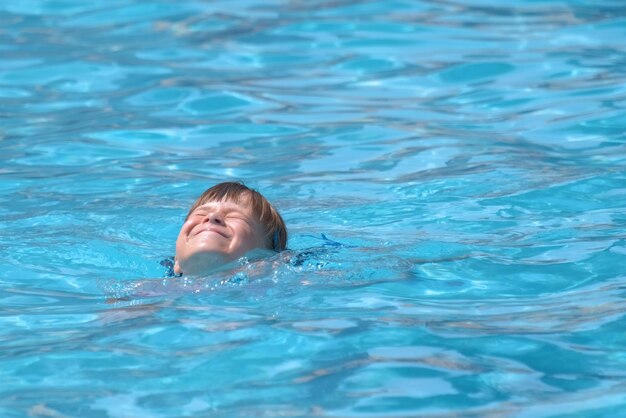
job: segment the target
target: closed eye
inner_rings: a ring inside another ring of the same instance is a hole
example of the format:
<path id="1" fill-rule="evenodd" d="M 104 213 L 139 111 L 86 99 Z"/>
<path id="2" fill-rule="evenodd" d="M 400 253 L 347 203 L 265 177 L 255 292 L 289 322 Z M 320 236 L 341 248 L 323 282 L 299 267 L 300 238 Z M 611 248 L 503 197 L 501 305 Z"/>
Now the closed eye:
<path id="1" fill-rule="evenodd" d="M 252 226 L 252 223 L 250 219 L 246 216 L 242 214 L 235 212 L 226 215 L 226 219 L 232 219 L 244 222 L 250 226 Z"/>
<path id="2" fill-rule="evenodd" d="M 243 221 L 247 223 L 250 223 L 250 221 L 244 216 L 236 214 L 229 214 L 225 216 L 228 219 L 234 219 Z"/>

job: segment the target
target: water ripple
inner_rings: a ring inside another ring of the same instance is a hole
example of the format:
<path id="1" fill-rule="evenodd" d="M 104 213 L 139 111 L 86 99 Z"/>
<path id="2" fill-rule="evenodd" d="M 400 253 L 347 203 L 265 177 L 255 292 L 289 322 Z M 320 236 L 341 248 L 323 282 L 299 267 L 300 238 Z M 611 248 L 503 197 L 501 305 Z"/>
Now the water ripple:
<path id="1" fill-rule="evenodd" d="M 121 0 L 78 2 L 26 0 L 0 3 L 0 219 L 0 358 L 2 365 L 0 416 L 33 416 L 487 416 L 624 415 L 624 277 L 626 188 L 624 7 L 613 0 L 556 2 L 514 0 L 503 5 L 483 0 L 407 1 L 344 0 L 215 2 Z M 290 227 L 289 251 L 262 261 L 247 260 L 212 277 L 163 279 L 161 260 L 173 255 L 176 233 L 193 198 L 212 183 L 241 179 L 265 193 L 280 209 Z"/>

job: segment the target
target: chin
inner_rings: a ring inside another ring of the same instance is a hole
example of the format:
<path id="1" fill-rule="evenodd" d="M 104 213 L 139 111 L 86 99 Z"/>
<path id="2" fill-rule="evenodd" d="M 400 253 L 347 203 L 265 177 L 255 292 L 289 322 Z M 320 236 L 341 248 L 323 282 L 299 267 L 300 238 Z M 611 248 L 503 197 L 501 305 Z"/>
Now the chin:
<path id="1" fill-rule="evenodd" d="M 179 264 L 184 275 L 199 275 L 208 273 L 219 269 L 226 264 L 234 261 L 232 258 L 217 252 L 198 252 L 183 260 L 179 260 Z"/>

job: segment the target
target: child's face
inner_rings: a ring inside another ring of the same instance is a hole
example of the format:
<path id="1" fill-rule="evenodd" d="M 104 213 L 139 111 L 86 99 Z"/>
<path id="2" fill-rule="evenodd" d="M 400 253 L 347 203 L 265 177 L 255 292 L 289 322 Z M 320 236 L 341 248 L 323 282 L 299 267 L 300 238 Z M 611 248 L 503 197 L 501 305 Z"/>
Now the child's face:
<path id="1" fill-rule="evenodd" d="M 200 206 L 193 211 L 181 229 L 176 244 L 176 260 L 174 269 L 175 273 L 180 274 L 196 275 L 205 273 L 221 265 L 238 259 L 253 249 L 265 247 L 264 229 L 248 205 L 225 201 L 209 202 Z"/>

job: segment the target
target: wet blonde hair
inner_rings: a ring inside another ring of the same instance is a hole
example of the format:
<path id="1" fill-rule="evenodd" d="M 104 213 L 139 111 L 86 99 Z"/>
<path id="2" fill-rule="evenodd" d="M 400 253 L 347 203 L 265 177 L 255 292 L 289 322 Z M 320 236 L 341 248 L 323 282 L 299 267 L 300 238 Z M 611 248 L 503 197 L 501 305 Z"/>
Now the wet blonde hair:
<path id="1" fill-rule="evenodd" d="M 280 214 L 269 202 L 265 197 L 255 190 L 250 188 L 239 182 L 223 182 L 208 189 L 196 200 L 190 209 L 185 220 L 187 220 L 194 210 L 200 206 L 210 202 L 230 202 L 252 207 L 252 211 L 265 230 L 265 240 L 267 247 L 276 251 L 281 251 L 286 249 L 288 236 L 286 226 Z"/>

